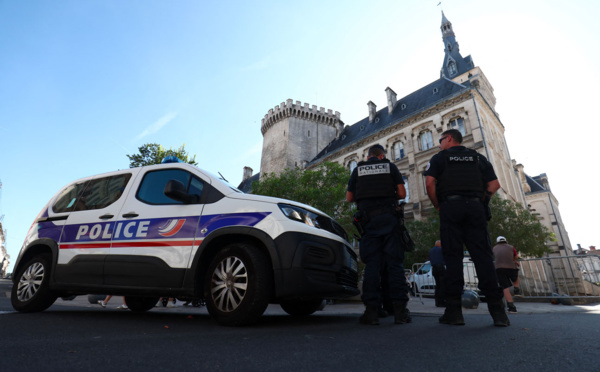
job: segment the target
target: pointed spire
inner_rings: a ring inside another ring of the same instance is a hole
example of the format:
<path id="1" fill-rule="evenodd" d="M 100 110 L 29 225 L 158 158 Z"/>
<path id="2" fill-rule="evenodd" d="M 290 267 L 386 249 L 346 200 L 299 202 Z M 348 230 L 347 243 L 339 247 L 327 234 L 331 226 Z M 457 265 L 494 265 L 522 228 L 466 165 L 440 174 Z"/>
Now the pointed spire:
<path id="1" fill-rule="evenodd" d="M 443 11 L 442 12 L 442 22 L 441 27 L 443 38 L 447 37 L 448 36 L 454 36 L 454 33 L 452 28 L 452 24 L 446 17 Z"/>
<path id="2" fill-rule="evenodd" d="M 442 10 L 442 21 L 441 28 L 444 47 L 444 61 L 440 73 L 440 77 L 444 77 L 452 79 L 457 76 L 462 74 L 475 67 L 470 56 L 463 58 L 460 52 L 458 42 L 457 42 L 453 31 L 452 24 L 446 17 Z"/>

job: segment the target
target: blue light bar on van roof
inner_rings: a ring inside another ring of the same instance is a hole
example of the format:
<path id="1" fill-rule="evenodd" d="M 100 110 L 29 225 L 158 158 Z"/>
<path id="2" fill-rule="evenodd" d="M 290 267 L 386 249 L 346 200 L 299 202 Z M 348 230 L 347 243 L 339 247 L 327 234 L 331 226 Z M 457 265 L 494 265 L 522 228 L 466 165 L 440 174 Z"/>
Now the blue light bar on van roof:
<path id="1" fill-rule="evenodd" d="M 164 158 L 161 163 L 163 164 L 168 163 L 183 163 L 183 161 L 182 160 L 175 156 L 168 156 Z"/>

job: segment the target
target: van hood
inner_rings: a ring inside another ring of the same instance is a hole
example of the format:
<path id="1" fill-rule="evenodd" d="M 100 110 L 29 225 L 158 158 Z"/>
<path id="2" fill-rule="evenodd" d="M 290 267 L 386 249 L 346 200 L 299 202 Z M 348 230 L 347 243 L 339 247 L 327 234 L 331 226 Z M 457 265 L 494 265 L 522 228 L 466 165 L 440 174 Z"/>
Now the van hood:
<path id="1" fill-rule="evenodd" d="M 233 193 L 226 196 L 233 199 L 244 200 L 250 200 L 258 202 L 262 202 L 276 204 L 281 203 L 288 204 L 300 207 L 317 214 L 325 216 L 331 218 L 330 216 L 320 210 L 313 207 L 309 205 L 294 201 L 286 199 L 252 194 L 242 194 Z"/>

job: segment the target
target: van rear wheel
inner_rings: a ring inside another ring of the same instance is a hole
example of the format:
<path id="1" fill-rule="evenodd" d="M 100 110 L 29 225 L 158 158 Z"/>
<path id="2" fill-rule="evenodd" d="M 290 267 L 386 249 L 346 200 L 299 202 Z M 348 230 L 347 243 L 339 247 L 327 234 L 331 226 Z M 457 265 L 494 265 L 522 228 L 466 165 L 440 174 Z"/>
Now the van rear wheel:
<path id="1" fill-rule="evenodd" d="M 282 300 L 280 303 L 281 308 L 287 313 L 292 316 L 299 317 L 303 317 L 308 316 L 321 309 L 324 307 L 324 299 L 314 299 L 312 300 Z"/>

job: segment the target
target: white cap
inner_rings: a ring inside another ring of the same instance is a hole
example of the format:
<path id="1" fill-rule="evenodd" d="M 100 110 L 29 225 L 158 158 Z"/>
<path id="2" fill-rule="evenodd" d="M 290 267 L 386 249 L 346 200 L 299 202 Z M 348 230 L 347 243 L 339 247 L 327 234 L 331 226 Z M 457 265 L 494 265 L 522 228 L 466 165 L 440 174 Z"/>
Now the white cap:
<path id="1" fill-rule="evenodd" d="M 502 242 L 506 242 L 506 238 L 502 236 L 498 236 L 496 241 L 497 243 Z"/>

